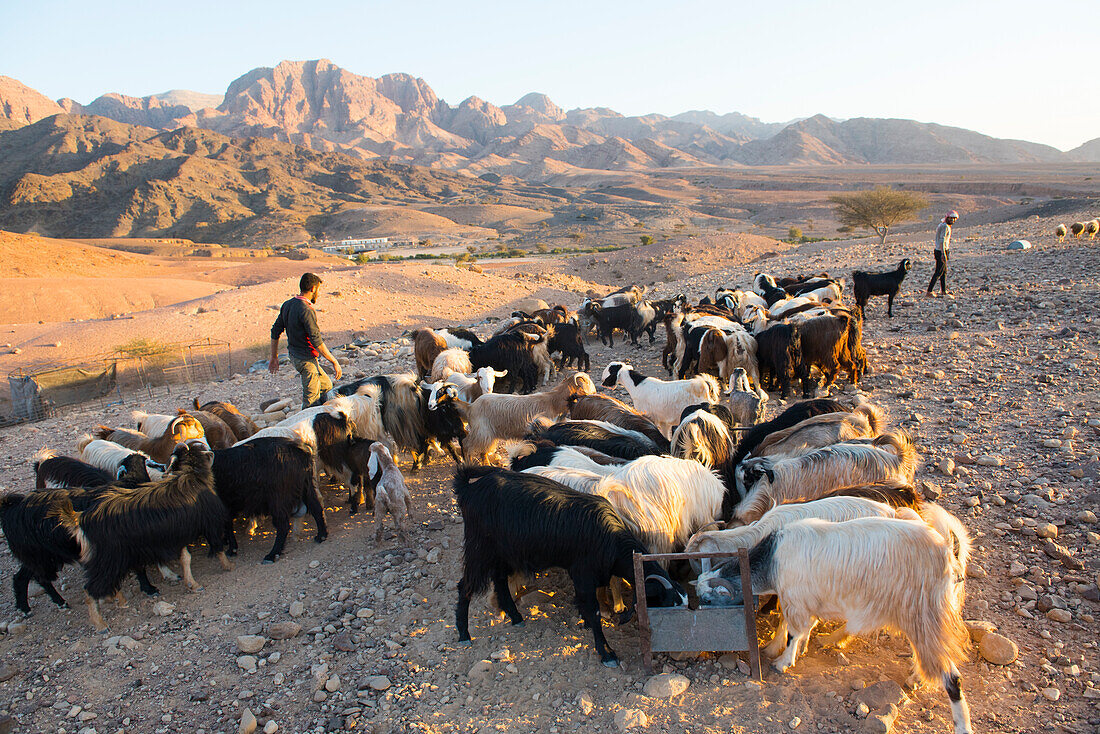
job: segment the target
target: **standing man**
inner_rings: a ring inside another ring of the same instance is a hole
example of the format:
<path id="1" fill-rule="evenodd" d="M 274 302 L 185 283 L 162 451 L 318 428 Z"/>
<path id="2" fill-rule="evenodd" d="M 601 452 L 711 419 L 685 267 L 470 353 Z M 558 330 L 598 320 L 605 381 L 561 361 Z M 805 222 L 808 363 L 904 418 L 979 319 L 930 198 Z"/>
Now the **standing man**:
<path id="1" fill-rule="evenodd" d="M 271 329 L 271 347 L 269 370 L 274 375 L 279 367 L 277 351 L 281 334 L 286 332 L 290 360 L 301 376 L 303 392 L 303 408 L 312 407 L 323 402 L 323 394 L 332 388 L 332 382 L 319 365 L 318 357 L 322 356 L 332 365 L 335 379 L 339 380 L 342 374 L 341 366 L 325 344 L 321 336 L 314 307 L 322 280 L 316 274 L 306 272 L 300 279 L 300 294 L 282 303 L 279 314 Z"/>
<path id="2" fill-rule="evenodd" d="M 952 225 L 958 220 L 958 211 L 952 210 L 946 214 L 936 231 L 935 238 L 935 268 L 925 296 L 932 297 L 934 285 L 938 279 L 940 283 L 941 295 L 947 295 L 945 280 L 946 276 Z"/>

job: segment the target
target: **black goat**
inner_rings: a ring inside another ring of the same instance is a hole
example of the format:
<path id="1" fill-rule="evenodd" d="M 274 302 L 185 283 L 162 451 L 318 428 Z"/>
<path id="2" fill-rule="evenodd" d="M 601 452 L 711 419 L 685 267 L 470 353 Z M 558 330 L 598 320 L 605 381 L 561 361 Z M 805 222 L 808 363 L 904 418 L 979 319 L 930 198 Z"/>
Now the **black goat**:
<path id="1" fill-rule="evenodd" d="M 604 498 L 577 492 L 542 477 L 489 467 L 460 467 L 453 482 L 457 501 L 464 520 L 464 572 L 458 587 L 456 622 L 460 642 L 470 643 L 469 606 L 471 598 L 493 586 L 498 604 L 516 627 L 525 623 L 508 589 L 508 576 L 514 573 L 533 574 L 553 567 L 567 570 L 573 582 L 578 608 L 586 626 L 592 630 L 596 649 L 604 665 L 617 668 L 619 660 L 604 637 L 596 589 L 610 584 L 612 576 L 633 580 L 633 554 L 647 552 Z M 686 593 L 657 562 L 644 562 L 646 604 L 654 606 L 681 606 L 687 603 Z"/>
<path id="2" fill-rule="evenodd" d="M 466 328 L 450 327 L 433 329 L 437 335 L 441 337 L 447 342 L 448 348 L 462 348 L 468 350 L 475 346 L 483 343 L 483 340 L 472 331 Z"/>
<path id="3" fill-rule="evenodd" d="M 568 366 L 572 367 L 576 362 L 576 368 L 588 372 L 590 368 L 589 356 L 584 347 L 579 325 L 571 323 L 556 323 L 554 327 L 554 331 L 548 342 L 548 354 L 560 353 L 561 357 L 558 364 L 558 369 L 563 370 Z"/>
<path id="4" fill-rule="evenodd" d="M 522 471 L 534 467 L 551 466 L 556 455 L 563 450 L 575 451 L 590 459 L 595 463 L 606 466 L 626 464 L 629 460 L 620 457 L 612 456 L 591 448 L 578 446 L 560 446 L 545 440 L 522 442 L 511 454 L 510 468 L 514 471 Z"/>
<path id="5" fill-rule="evenodd" d="M 527 393 L 534 391 L 538 384 L 540 373 L 539 367 L 534 358 L 532 350 L 544 337 L 517 331 L 511 331 L 495 336 L 482 344 L 473 346 L 469 351 L 470 360 L 474 370 L 484 367 L 491 367 L 499 371 L 507 370 L 508 374 L 505 382 L 514 390 L 518 384 L 520 392 Z"/>
<path id="6" fill-rule="evenodd" d="M 594 449 L 608 455 L 630 460 L 650 455 L 661 455 L 667 448 L 667 441 L 663 449 L 649 437 L 637 431 L 631 430 L 602 420 L 569 420 L 547 426 L 533 425 L 525 440 L 545 440 L 560 446 L 580 446 Z"/>
<path id="7" fill-rule="evenodd" d="M 758 273 L 754 279 L 754 289 L 757 294 L 764 298 L 769 308 L 778 301 L 787 298 L 788 294 L 783 288 L 778 286 L 772 277 L 763 273 Z"/>
<path id="8" fill-rule="evenodd" d="M 64 456 L 58 456 L 45 448 L 35 453 L 33 460 L 33 466 L 36 482 L 36 489 L 72 487 L 85 487 L 100 486 L 108 484 L 116 479 L 111 473 L 75 458 Z M 133 459 L 144 467 L 144 457 L 134 453 L 126 461 Z M 125 472 L 126 468 L 120 466 L 119 473 Z"/>
<path id="9" fill-rule="evenodd" d="M 98 632 L 108 629 L 99 610 L 99 600 L 118 594 L 121 581 L 129 569 L 180 558 L 185 582 L 191 588 L 198 589 L 191 572 L 188 545 L 202 536 L 207 540 L 212 556 L 216 554 L 226 570 L 233 568 L 225 556 L 222 535 L 229 514 L 214 490 L 214 479 L 211 467 L 214 455 L 205 445 L 196 442 L 177 446 L 172 455 L 170 474 L 160 481 L 147 483 L 132 489 L 110 489 L 86 512 L 78 513 L 62 507 L 62 524 L 70 530 L 81 546 L 81 556 L 85 569 L 89 616 Z"/>
<path id="10" fill-rule="evenodd" d="M 861 318 L 864 314 L 865 306 L 870 297 L 884 295 L 888 296 L 888 317 L 892 317 L 892 305 L 906 275 L 911 270 L 911 261 L 907 258 L 902 260 L 894 270 L 886 272 L 874 273 L 856 270 L 852 275 L 854 296 Z"/>
<path id="11" fill-rule="evenodd" d="M 801 350 L 801 336 L 797 324 L 781 323 L 772 326 L 756 335 L 758 364 L 762 382 L 765 389 L 772 389 L 777 383 L 783 398 L 789 397 L 792 380 L 802 377 Z"/>
<path id="12" fill-rule="evenodd" d="M 236 555 L 238 548 L 232 521 L 238 517 L 270 517 L 276 532 L 274 546 L 263 559 L 263 563 L 273 563 L 284 551 L 291 518 L 303 503 L 317 524 L 316 542 L 323 542 L 327 537 L 327 528 L 321 496 L 315 482 L 314 471 L 315 456 L 309 448 L 289 438 L 271 437 L 254 439 L 225 449 L 215 450 L 212 467 L 215 490 L 228 511 L 224 537 L 228 555 Z"/>
<path id="13" fill-rule="evenodd" d="M 463 462 L 460 456 L 462 449 L 462 441 L 468 436 L 456 388 L 452 385 L 444 385 L 436 394 L 435 408 L 430 406 L 431 389 L 421 384 L 419 406 L 423 416 L 427 441 L 433 441 L 448 452 L 457 465 Z M 425 454 L 427 450 L 427 444 L 425 444 Z"/>
<path id="14" fill-rule="evenodd" d="M 352 473 L 350 481 L 349 504 L 349 514 L 354 515 L 358 513 L 359 505 L 364 502 L 373 511 L 374 501 L 377 484 L 381 476 L 381 469 L 371 465 L 371 446 L 376 442 L 369 439 L 355 439 L 349 451 L 349 458 L 351 465 Z"/>

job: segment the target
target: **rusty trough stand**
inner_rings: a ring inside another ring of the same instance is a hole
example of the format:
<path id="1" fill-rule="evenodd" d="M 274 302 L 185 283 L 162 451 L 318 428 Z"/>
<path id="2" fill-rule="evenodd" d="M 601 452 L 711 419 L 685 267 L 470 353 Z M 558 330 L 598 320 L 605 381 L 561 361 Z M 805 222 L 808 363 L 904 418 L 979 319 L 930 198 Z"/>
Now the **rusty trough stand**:
<path id="1" fill-rule="evenodd" d="M 633 554 L 636 607 L 642 638 L 643 661 L 647 672 L 653 673 L 653 652 L 709 651 L 748 651 L 751 677 L 758 682 L 762 679 L 755 618 L 756 609 L 752 589 L 747 549 L 741 548 L 738 552 L 702 553 Z M 714 559 L 729 559 L 736 557 L 739 562 L 743 596 L 743 607 L 703 607 L 693 610 L 685 607 L 657 608 L 649 609 L 646 604 L 642 565 L 644 561 L 660 561 Z"/>

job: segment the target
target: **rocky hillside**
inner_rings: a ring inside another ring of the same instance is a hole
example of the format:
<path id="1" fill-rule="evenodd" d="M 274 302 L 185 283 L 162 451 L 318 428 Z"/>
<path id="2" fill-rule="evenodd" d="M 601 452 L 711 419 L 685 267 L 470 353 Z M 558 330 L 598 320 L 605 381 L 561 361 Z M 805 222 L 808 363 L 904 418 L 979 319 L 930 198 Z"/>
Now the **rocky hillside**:
<path id="1" fill-rule="evenodd" d="M 383 161 L 365 161 L 335 152 L 324 152 L 263 138 L 234 139 L 209 130 L 182 128 L 166 132 L 92 116 L 59 114 L 33 124 L 0 133 L 0 229 L 80 237 L 181 237 L 201 242 L 224 241 L 263 243 L 301 240 L 324 230 L 330 220 L 347 210 L 373 204 L 428 203 L 490 186 L 484 182 L 450 173 Z"/>
<path id="2" fill-rule="evenodd" d="M 59 101 L 64 111 L 100 115 L 123 122 L 167 130 L 185 126 L 203 128 L 229 135 L 266 137 L 323 151 L 340 150 L 360 158 L 377 158 L 479 173 L 491 171 L 537 180 L 580 170 L 633 170 L 702 165 L 863 164 L 1024 163 L 1069 161 L 1071 156 L 1046 145 L 994 138 L 967 130 L 905 120 L 862 118 L 839 122 L 820 115 L 788 124 L 768 123 L 738 113 L 686 112 L 670 118 L 662 115 L 625 116 L 606 108 L 564 110 L 543 94 L 532 93 L 502 107 L 472 96 L 453 106 L 440 98 L 424 80 L 402 73 L 373 78 L 354 74 L 323 59 L 300 62 L 285 61 L 272 68 L 256 68 L 232 82 L 215 108 L 216 96 L 180 92 L 137 98 L 108 93 L 85 106 L 68 99 Z M 10 79 L 21 89 L 0 92 L 3 115 L 25 125 L 57 110 L 46 98 Z M 1100 153 L 1084 147 L 1075 151 L 1074 160 L 1097 160 Z"/>

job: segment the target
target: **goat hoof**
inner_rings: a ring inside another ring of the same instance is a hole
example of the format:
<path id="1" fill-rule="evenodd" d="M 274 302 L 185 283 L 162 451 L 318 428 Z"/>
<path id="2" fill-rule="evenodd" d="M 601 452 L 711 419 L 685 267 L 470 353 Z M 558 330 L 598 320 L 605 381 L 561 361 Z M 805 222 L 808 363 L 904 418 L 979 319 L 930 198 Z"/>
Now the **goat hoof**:
<path id="1" fill-rule="evenodd" d="M 513 627 L 522 628 L 526 627 L 525 621 L 522 620 L 518 622 L 513 622 L 511 623 Z"/>
<path id="2" fill-rule="evenodd" d="M 633 619 L 634 615 L 634 609 L 623 611 L 619 616 L 617 623 L 619 625 L 624 625 L 628 623 Z"/>
<path id="3" fill-rule="evenodd" d="M 324 542 L 327 539 L 328 535 L 326 534 L 318 534 L 315 539 L 315 543 L 319 544 Z"/>
<path id="4" fill-rule="evenodd" d="M 229 556 L 234 557 L 238 555 L 238 553 L 237 549 L 228 549 L 230 550 L 226 550 L 226 555 Z"/>
<path id="5" fill-rule="evenodd" d="M 274 563 L 275 562 L 275 558 L 270 557 L 266 557 L 262 560 L 261 565 L 270 565 Z"/>
<path id="6" fill-rule="evenodd" d="M 147 597 L 155 598 L 160 596 L 159 589 L 152 589 L 152 590 L 145 592 Z"/>
<path id="7" fill-rule="evenodd" d="M 602 663 L 605 667 L 612 668 L 619 668 L 619 662 L 617 658 L 611 658 L 602 661 Z"/>
<path id="8" fill-rule="evenodd" d="M 472 640 L 460 640 L 457 644 L 461 647 L 467 647 L 467 648 L 472 646 Z"/>
<path id="9" fill-rule="evenodd" d="M 106 636 L 108 635 L 110 631 L 109 627 L 106 626 L 101 629 L 96 630 L 96 633 L 100 635 Z"/>
<path id="10" fill-rule="evenodd" d="M 22 618 L 26 619 L 31 617 L 34 613 L 28 609 L 26 610 L 20 610 Z M 69 608 L 66 604 L 64 607 L 58 607 L 61 608 Z"/>

